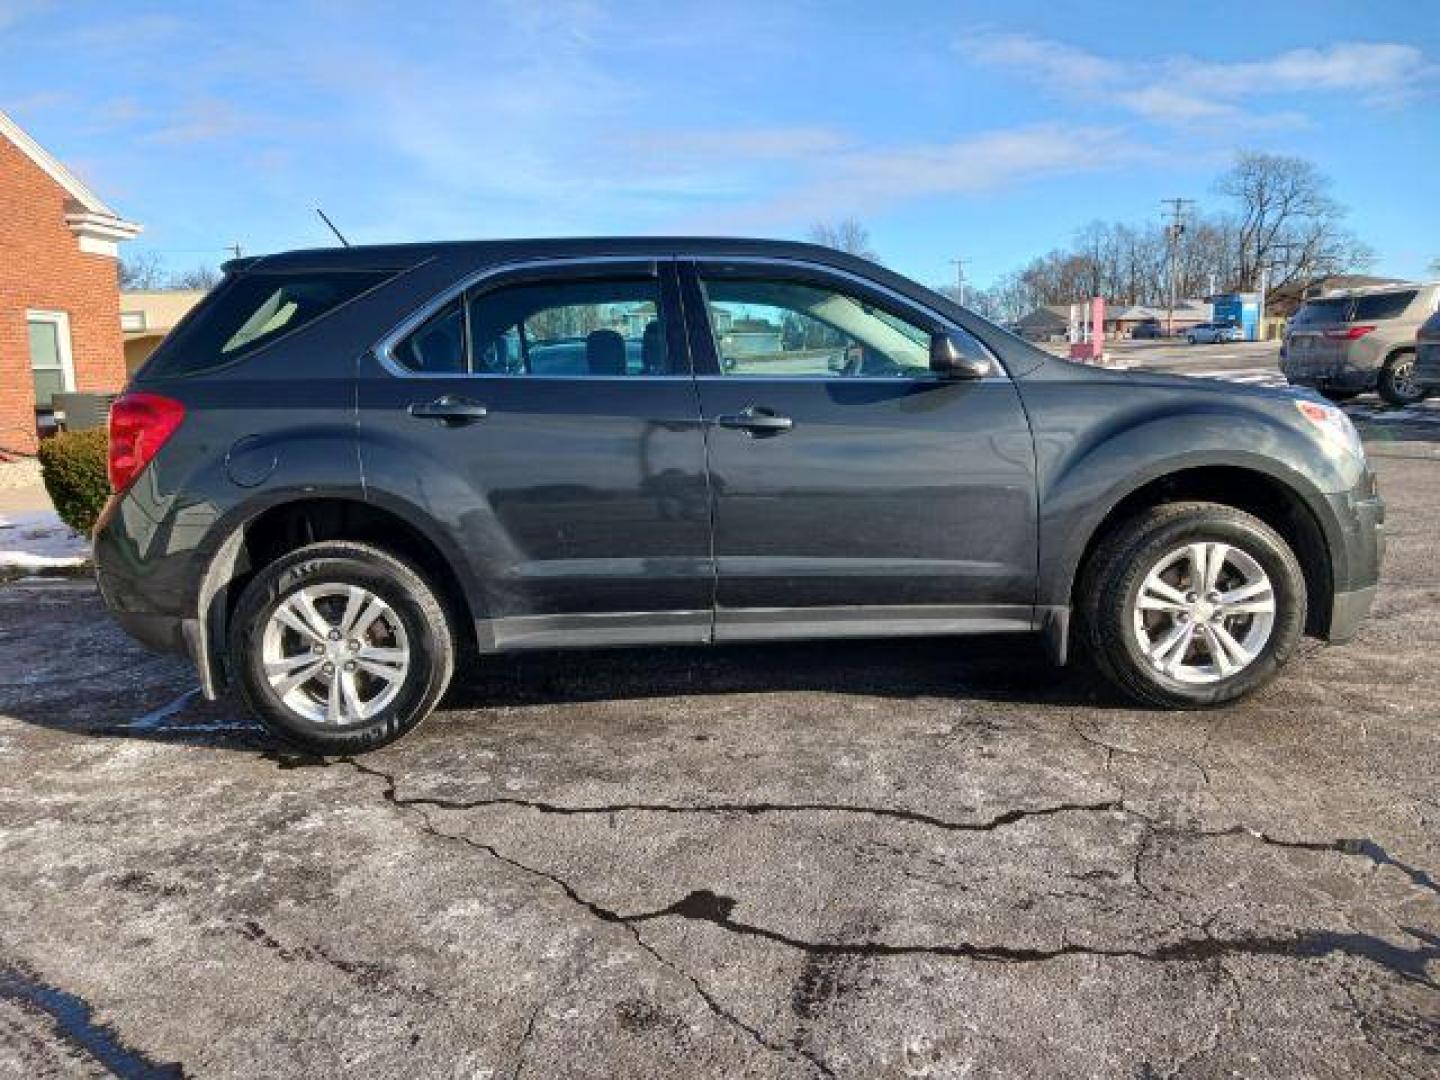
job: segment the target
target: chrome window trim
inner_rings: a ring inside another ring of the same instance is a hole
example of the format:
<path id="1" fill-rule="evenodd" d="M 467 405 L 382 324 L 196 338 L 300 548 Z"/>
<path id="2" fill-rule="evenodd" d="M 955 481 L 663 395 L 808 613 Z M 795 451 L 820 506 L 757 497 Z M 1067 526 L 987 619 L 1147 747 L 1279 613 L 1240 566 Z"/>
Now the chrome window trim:
<path id="1" fill-rule="evenodd" d="M 394 359 L 393 348 L 443 306 L 486 280 L 518 271 L 593 265 L 694 263 L 699 277 L 701 264 L 710 263 L 798 268 L 837 277 L 882 294 L 902 309 L 920 315 L 939 327 L 964 333 L 976 343 L 990 359 L 992 372 L 979 379 L 971 380 L 884 375 L 857 376 L 817 375 L 790 377 L 796 382 L 889 383 L 918 384 L 1010 382 L 1011 378 L 995 351 L 976 334 L 953 320 L 879 282 L 847 270 L 809 260 L 774 256 L 691 254 L 640 252 L 622 255 L 563 256 L 498 263 L 479 269 L 422 303 L 380 340 L 372 350 L 382 367 L 393 377 L 408 379 L 601 380 L 635 380 L 754 379 L 763 377 L 716 374 L 618 375 L 502 375 L 470 372 L 438 373 L 414 372 Z"/>
<path id="2" fill-rule="evenodd" d="M 975 343 L 990 361 L 991 373 L 979 379 L 949 379 L 938 376 L 931 377 L 894 375 L 851 376 L 818 374 L 807 376 L 776 377 L 747 375 L 705 374 L 695 378 L 721 378 L 734 380 L 765 379 L 772 381 L 831 381 L 843 383 L 869 382 L 944 383 L 1011 381 L 1007 371 L 994 350 L 975 333 L 957 322 L 879 282 L 848 270 L 809 260 L 771 256 L 721 256 L 705 255 L 678 257 L 694 263 L 699 285 L 704 286 L 703 264 L 762 266 L 803 269 L 817 272 L 821 277 L 834 276 L 880 294 L 900 308 L 947 332 L 960 331 Z M 708 326 L 708 312 L 705 317 Z"/>
<path id="3" fill-rule="evenodd" d="M 596 265 L 652 263 L 673 263 L 676 256 L 644 253 L 630 255 L 594 256 L 560 256 L 552 258 L 520 260 L 490 265 L 472 273 L 425 301 L 380 340 L 372 350 L 382 367 L 391 375 L 399 378 L 433 380 L 440 379 L 477 379 L 620 380 L 691 379 L 692 375 L 587 375 L 537 375 L 533 374 L 505 375 L 472 372 L 428 373 L 410 370 L 396 360 L 393 351 L 398 344 L 446 305 L 486 280 L 518 271 Z M 467 323 L 469 304 L 464 304 Z"/>

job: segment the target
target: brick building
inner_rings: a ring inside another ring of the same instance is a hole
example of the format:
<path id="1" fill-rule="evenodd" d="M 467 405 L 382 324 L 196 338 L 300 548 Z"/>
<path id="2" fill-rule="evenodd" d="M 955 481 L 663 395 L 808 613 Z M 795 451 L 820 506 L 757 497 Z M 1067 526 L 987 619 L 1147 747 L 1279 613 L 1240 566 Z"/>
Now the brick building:
<path id="1" fill-rule="evenodd" d="M 51 393 L 67 390 L 119 391 L 126 378 L 122 334 L 118 316 L 118 244 L 137 235 L 141 227 L 123 219 L 7 116 L 0 111 L 0 451 L 34 452 L 37 444 L 37 414 L 48 414 Z"/>

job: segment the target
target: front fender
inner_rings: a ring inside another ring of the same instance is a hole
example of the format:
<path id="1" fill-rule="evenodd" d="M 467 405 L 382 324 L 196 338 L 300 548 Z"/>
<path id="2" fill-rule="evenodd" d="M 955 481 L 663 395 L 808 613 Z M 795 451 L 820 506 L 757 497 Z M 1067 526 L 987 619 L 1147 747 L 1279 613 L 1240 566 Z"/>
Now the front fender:
<path id="1" fill-rule="evenodd" d="M 1230 467 L 1261 475 L 1291 491 L 1314 517 L 1329 550 L 1336 579 L 1347 580 L 1345 531 L 1327 494 L 1351 490 L 1361 479 L 1364 465 L 1344 451 L 1321 442 L 1299 427 L 1303 420 L 1243 406 L 1233 399 L 1217 401 L 1202 393 L 1198 401 L 1126 403 L 1129 407 L 1113 408 L 1100 424 L 1074 422 L 1075 400 L 1058 410 L 1032 409 L 1039 475 L 1039 566 L 1036 601 L 1042 605 L 1069 605 L 1075 574 L 1098 528 L 1125 497 L 1168 475 L 1203 467 Z M 1293 410 L 1286 398 L 1278 401 Z"/>

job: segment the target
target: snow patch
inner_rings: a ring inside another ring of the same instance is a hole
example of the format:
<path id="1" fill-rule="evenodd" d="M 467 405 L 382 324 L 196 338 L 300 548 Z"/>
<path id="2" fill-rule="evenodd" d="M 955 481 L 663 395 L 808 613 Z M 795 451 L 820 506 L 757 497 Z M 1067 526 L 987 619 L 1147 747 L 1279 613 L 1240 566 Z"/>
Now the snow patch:
<path id="1" fill-rule="evenodd" d="M 77 534 L 61 521 L 53 510 L 0 512 L 0 568 L 39 569 L 82 566 L 90 559 L 90 546 L 87 539 Z"/>

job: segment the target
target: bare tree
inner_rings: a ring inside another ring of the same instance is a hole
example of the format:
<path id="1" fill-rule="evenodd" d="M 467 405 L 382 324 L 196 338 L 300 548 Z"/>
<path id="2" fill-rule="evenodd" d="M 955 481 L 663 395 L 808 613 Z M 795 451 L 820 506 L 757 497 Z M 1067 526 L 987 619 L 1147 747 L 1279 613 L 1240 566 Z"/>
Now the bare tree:
<path id="1" fill-rule="evenodd" d="M 870 246 L 870 236 L 867 228 L 854 218 L 846 218 L 840 221 L 832 223 L 818 222 L 811 227 L 808 237 L 811 242 L 860 257 L 879 264 L 881 259 Z"/>
<path id="2" fill-rule="evenodd" d="M 1216 190 L 1235 204 L 1234 279 L 1227 284 L 1241 288 L 1258 288 L 1262 270 L 1268 271 L 1271 287 L 1368 265 L 1374 254 L 1342 225 L 1346 210 L 1329 195 L 1330 182 L 1313 164 L 1301 158 L 1244 151 L 1237 156 L 1234 166 L 1217 181 Z"/>
<path id="3" fill-rule="evenodd" d="M 208 291 L 214 288 L 220 281 L 222 276 L 219 270 L 211 265 L 201 264 L 189 270 L 174 275 L 169 282 L 169 287 L 175 289 Z"/>
<path id="4" fill-rule="evenodd" d="M 155 251 L 143 251 L 122 258 L 119 265 L 119 283 L 121 289 L 136 290 L 156 289 L 164 287 L 165 275 L 163 261 Z"/>

